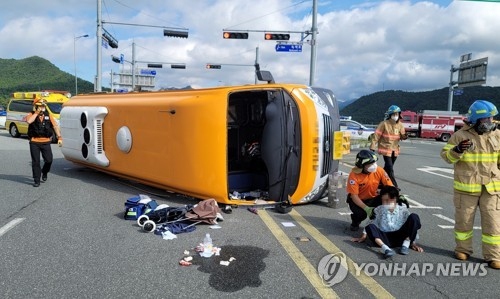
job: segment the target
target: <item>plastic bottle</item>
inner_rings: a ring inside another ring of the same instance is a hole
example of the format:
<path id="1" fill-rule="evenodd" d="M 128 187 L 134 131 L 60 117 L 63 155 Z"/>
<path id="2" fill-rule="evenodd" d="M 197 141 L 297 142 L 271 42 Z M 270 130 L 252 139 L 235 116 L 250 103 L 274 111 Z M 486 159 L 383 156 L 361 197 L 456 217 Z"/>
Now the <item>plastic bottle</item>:
<path id="1" fill-rule="evenodd" d="M 213 245 L 212 244 L 212 240 L 209 233 L 207 233 L 204 239 L 203 244 L 203 250 L 204 248 L 202 255 L 204 257 L 211 257 L 213 253 L 212 252 Z"/>

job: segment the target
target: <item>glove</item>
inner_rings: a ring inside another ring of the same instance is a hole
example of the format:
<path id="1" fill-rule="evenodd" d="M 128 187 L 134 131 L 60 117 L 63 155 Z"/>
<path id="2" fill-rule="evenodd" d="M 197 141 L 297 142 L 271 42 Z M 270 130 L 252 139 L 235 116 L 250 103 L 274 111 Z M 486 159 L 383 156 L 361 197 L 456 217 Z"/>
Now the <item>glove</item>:
<path id="1" fill-rule="evenodd" d="M 401 139 L 404 140 L 408 139 L 408 135 L 406 132 L 405 134 L 401 134 Z"/>
<path id="2" fill-rule="evenodd" d="M 58 138 L 58 139 L 57 143 L 59 147 L 62 147 L 63 142 L 62 144 L 62 138 Z"/>
<path id="3" fill-rule="evenodd" d="M 367 214 L 368 218 L 369 217 L 372 215 L 373 211 L 374 208 L 372 207 L 366 206 L 364 209 L 364 210 Z"/>
<path id="4" fill-rule="evenodd" d="M 458 153 L 462 153 L 466 150 L 467 150 L 472 146 L 472 142 L 469 139 L 461 141 L 458 145 L 456 145 L 453 149 L 454 151 Z"/>

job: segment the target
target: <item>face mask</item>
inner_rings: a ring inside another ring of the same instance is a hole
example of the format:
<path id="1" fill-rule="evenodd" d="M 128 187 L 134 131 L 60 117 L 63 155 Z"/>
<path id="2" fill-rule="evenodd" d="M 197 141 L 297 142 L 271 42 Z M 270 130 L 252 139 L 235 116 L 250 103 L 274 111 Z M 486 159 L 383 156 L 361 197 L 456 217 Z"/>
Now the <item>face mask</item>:
<path id="1" fill-rule="evenodd" d="M 377 165 L 375 162 L 374 164 L 367 168 L 367 171 L 371 173 L 375 172 L 377 169 Z"/>
<path id="2" fill-rule="evenodd" d="M 45 107 L 42 107 L 41 110 L 43 112 L 47 111 L 46 110 Z"/>
<path id="3" fill-rule="evenodd" d="M 395 121 L 396 122 L 397 122 L 399 118 L 396 114 L 395 116 L 392 116 L 391 119 Z"/>
<path id="4" fill-rule="evenodd" d="M 395 208 L 395 204 L 393 203 L 389 203 L 391 204 L 383 205 L 384 208 L 390 210 L 388 209 L 393 209 Z"/>
<path id="5" fill-rule="evenodd" d="M 496 124 L 491 122 L 490 120 L 483 122 L 478 124 L 476 127 L 477 132 L 480 133 L 486 133 L 492 131 L 496 129 Z"/>

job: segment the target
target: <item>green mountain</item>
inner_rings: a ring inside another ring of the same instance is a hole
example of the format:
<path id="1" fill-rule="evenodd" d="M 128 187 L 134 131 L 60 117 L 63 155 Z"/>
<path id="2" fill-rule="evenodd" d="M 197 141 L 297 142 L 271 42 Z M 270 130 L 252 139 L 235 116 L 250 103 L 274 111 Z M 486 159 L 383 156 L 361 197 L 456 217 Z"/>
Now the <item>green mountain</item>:
<path id="1" fill-rule="evenodd" d="M 390 90 L 379 92 L 364 96 L 353 102 L 341 109 L 340 114 L 346 116 L 351 116 L 353 120 L 366 124 L 377 124 L 384 119 L 384 114 L 391 105 L 397 105 L 403 110 L 409 110 L 417 112 L 423 110 L 447 110 L 448 104 L 448 87 L 431 91 L 419 92 L 410 92 Z M 481 99 L 490 101 L 500 108 L 500 87 L 490 87 L 476 86 L 463 88 L 463 94 L 458 96 L 454 94 L 452 110 L 457 111 L 461 114 L 467 113 L 469 107 L 476 99 Z"/>
<path id="2" fill-rule="evenodd" d="M 19 60 L 11 59 L 0 59 L 0 104 L 5 106 L 11 93 L 19 91 L 57 90 L 68 91 L 74 94 L 75 84 L 75 80 L 74 75 L 64 72 L 47 60 L 36 56 L 31 57 Z M 93 83 L 78 78 L 78 89 L 79 93 L 87 93 L 95 91 Z"/>
<path id="3" fill-rule="evenodd" d="M 62 90 L 74 93 L 75 82 L 74 75 L 62 71 L 49 61 L 40 57 L 34 56 L 20 60 L 10 59 L 0 59 L 0 105 L 6 105 L 11 93 L 18 91 L 57 90 Z M 375 93 L 361 97 L 341 109 L 341 115 L 351 116 L 355 120 L 367 124 L 378 124 L 383 118 L 388 106 L 397 105 L 403 110 L 419 111 L 424 110 L 447 110 L 448 94 L 448 88 L 437 89 L 437 90 L 421 92 L 410 92 L 390 90 Z M 486 87 L 479 86 L 463 88 L 463 95 L 453 97 L 453 110 L 458 111 L 462 114 L 466 113 L 469 106 L 477 99 L 484 99 L 492 102 L 500 109 L 500 87 Z M 91 93 L 94 89 L 93 83 L 78 78 L 78 93 Z M 192 88 L 188 86 L 183 89 Z"/>

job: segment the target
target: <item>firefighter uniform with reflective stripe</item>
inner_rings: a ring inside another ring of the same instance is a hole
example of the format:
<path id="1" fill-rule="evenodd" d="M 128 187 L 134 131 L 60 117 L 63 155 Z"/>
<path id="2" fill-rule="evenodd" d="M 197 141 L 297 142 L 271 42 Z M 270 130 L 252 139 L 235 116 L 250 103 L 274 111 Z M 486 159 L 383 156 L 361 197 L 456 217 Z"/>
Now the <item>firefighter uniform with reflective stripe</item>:
<path id="1" fill-rule="evenodd" d="M 399 142 L 406 133 L 403 124 L 399 120 L 399 112 L 397 121 L 391 118 L 381 122 L 375 132 L 370 148 L 374 152 L 378 145 L 378 153 L 384 156 L 384 169 L 390 177 L 392 182 L 395 187 L 398 187 L 394 172 L 394 165 L 400 152 Z"/>
<path id="2" fill-rule="evenodd" d="M 500 130 L 496 130 L 479 135 L 473 127 L 466 124 L 462 129 L 454 133 L 445 147 L 441 150 L 441 156 L 445 161 L 454 165 L 454 191 L 456 252 L 464 253 L 468 255 L 472 254 L 472 246 L 473 226 L 476 209 L 479 205 L 481 218 L 483 255 L 486 261 L 500 261 L 500 140 Z M 462 141 L 468 139 L 474 145 L 460 154 L 452 149 Z"/>
<path id="3" fill-rule="evenodd" d="M 397 122 L 391 119 L 389 119 L 381 122 L 378 126 L 375 132 L 370 148 L 376 150 L 378 142 L 378 153 L 385 156 L 391 156 L 393 152 L 396 157 L 399 155 L 400 150 L 399 141 L 401 140 L 401 136 L 406 134 L 403 123 L 401 122 Z"/>

